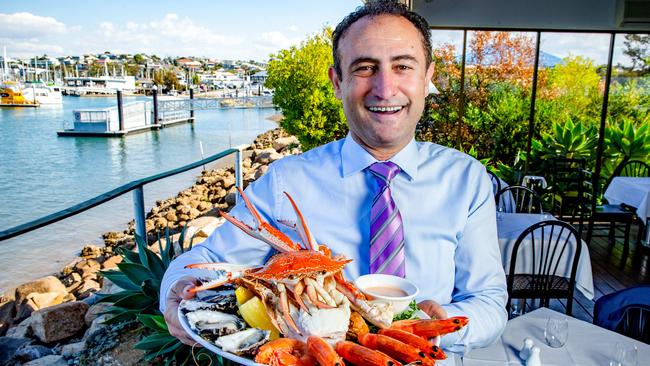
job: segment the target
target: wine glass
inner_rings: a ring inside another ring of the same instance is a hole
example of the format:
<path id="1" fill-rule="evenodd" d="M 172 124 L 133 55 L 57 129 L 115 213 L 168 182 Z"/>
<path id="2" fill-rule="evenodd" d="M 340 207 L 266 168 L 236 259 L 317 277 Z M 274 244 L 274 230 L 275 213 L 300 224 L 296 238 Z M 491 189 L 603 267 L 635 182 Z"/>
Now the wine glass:
<path id="1" fill-rule="evenodd" d="M 624 342 L 616 342 L 614 350 L 614 358 L 609 362 L 610 366 L 638 366 L 638 350 L 636 346 L 630 343 Z"/>
<path id="2" fill-rule="evenodd" d="M 503 205 L 498 205 L 497 208 L 497 221 L 501 221 L 503 218 L 503 214 L 505 211 Z"/>
<path id="3" fill-rule="evenodd" d="M 566 318 L 558 319 L 549 317 L 546 323 L 544 334 L 546 343 L 551 347 L 555 348 L 559 348 L 564 346 L 568 338 L 568 319 Z"/>

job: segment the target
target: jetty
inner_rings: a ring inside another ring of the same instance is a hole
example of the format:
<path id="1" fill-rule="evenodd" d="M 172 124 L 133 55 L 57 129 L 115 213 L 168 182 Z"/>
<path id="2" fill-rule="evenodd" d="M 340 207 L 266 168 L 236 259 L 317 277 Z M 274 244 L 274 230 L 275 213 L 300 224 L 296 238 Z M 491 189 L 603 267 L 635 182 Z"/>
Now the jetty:
<path id="1" fill-rule="evenodd" d="M 73 127 L 56 132 L 58 136 L 69 137 L 81 136 L 90 137 L 120 137 L 131 134 L 155 130 L 182 123 L 193 123 L 195 119 L 194 114 L 196 110 L 231 109 L 238 108 L 273 108 L 272 97 L 267 96 L 229 98 L 204 98 L 194 99 L 192 90 L 190 90 L 190 98 L 170 97 L 158 97 L 157 92 L 153 91 L 153 100 L 133 102 L 127 104 L 123 103 L 122 91 L 117 90 L 117 105 L 112 107 L 97 109 L 73 110 Z"/>

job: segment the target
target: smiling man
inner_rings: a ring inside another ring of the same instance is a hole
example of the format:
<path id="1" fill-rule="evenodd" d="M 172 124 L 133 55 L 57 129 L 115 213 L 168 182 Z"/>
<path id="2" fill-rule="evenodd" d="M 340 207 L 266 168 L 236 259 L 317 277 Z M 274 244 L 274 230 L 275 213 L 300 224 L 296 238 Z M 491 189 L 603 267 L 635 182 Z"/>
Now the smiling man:
<path id="1" fill-rule="evenodd" d="M 442 348 L 459 353 L 492 343 L 503 331 L 506 321 L 506 286 L 497 240 L 494 202 L 491 184 L 484 167 L 477 160 L 455 150 L 431 143 L 414 141 L 415 127 L 424 110 L 424 101 L 433 72 L 429 31 L 425 20 L 395 1 L 370 1 L 340 22 L 334 33 L 333 46 L 335 65 L 328 70 L 337 97 L 342 101 L 350 132 L 346 138 L 276 162 L 270 166 L 267 173 L 247 188 L 246 194 L 268 222 L 295 218 L 292 207 L 282 192 L 288 192 L 294 197 L 318 243 L 326 244 L 333 252 L 354 260 L 345 267 L 346 278 L 353 279 L 365 273 L 386 273 L 408 278 L 419 286 L 419 306 L 430 315 L 439 318 L 466 316 L 471 320 L 466 328 L 442 338 Z M 250 264 L 263 263 L 271 253 L 270 247 L 243 234 L 241 230 L 228 223 L 216 230 L 206 241 L 175 260 L 166 274 L 161 291 L 161 307 L 173 334 L 189 343 L 189 339 L 179 326 L 176 313 L 179 300 L 190 296 L 186 290 L 196 283 L 183 268 L 186 264 L 210 261 Z M 253 219 L 243 205 L 237 205 L 230 214 L 253 226 Z M 285 233 L 297 241 L 296 234 L 287 229 Z"/>

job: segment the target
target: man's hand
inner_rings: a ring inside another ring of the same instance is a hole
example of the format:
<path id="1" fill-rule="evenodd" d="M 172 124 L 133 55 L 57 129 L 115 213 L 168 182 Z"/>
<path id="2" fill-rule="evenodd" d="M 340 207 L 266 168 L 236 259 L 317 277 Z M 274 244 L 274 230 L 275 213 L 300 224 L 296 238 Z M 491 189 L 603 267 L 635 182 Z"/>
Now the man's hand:
<path id="1" fill-rule="evenodd" d="M 179 339 L 183 343 L 191 346 L 197 344 L 183 329 L 178 318 L 178 311 L 179 303 L 184 299 L 190 299 L 194 297 L 194 293 L 189 292 L 188 290 L 200 284 L 197 279 L 189 276 L 185 276 L 178 280 L 171 288 L 165 300 L 166 302 L 164 317 L 171 335 Z"/>
<path id="2" fill-rule="evenodd" d="M 423 311 L 429 315 L 433 319 L 444 319 L 448 318 L 448 314 L 444 308 L 436 302 L 432 300 L 425 300 L 419 303 L 418 302 L 418 307 Z"/>

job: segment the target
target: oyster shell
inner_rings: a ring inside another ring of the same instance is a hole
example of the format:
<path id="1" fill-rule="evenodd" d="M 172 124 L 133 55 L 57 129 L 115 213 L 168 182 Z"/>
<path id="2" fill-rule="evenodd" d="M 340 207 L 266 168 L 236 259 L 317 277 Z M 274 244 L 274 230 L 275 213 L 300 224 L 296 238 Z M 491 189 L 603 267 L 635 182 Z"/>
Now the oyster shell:
<path id="1" fill-rule="evenodd" d="M 179 306 L 184 315 L 189 312 L 200 310 L 207 310 L 230 313 L 232 314 L 236 313 L 237 307 L 237 303 L 234 290 L 226 290 L 212 291 L 208 290 L 197 293 L 197 298 L 183 301 Z"/>
<path id="2" fill-rule="evenodd" d="M 248 328 L 248 329 L 232 334 L 219 337 L 219 338 L 213 342 L 224 351 L 225 351 L 239 355 L 254 354 L 258 348 L 269 341 L 271 331 L 254 328 Z"/>
<path id="3" fill-rule="evenodd" d="M 185 315 L 192 330 L 193 330 L 203 337 L 209 339 L 214 339 L 218 337 L 234 333 L 243 330 L 246 326 L 245 322 L 241 319 L 233 314 L 229 314 L 216 311 L 206 310 L 197 310 L 186 313 Z"/>

